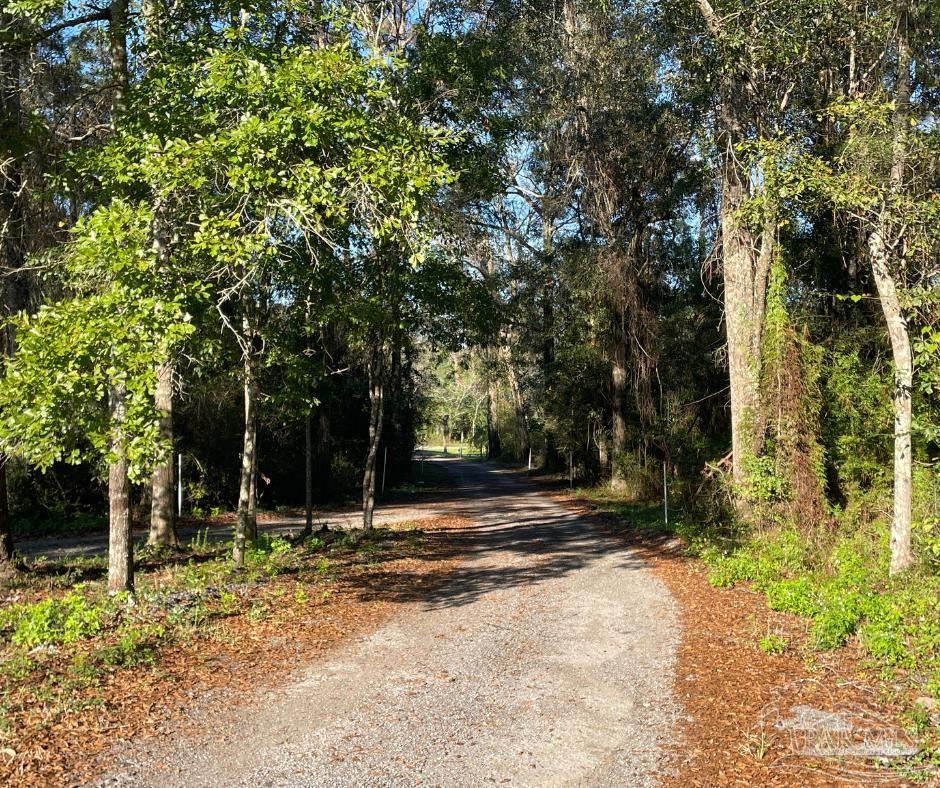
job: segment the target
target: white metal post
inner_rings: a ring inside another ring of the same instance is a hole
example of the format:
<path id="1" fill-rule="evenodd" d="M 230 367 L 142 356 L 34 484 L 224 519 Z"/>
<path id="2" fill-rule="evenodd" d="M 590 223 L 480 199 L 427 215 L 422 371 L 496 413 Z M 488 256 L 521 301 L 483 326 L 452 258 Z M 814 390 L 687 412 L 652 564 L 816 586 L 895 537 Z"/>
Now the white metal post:
<path id="1" fill-rule="evenodd" d="M 183 494 L 182 471 L 183 454 L 180 452 L 178 455 L 177 486 L 177 492 L 178 516 L 182 516 L 183 506 Z"/>
<path id="2" fill-rule="evenodd" d="M 384 496 L 387 466 L 387 445 L 384 449 L 383 464 L 383 471 L 381 489 L 381 494 Z"/>
<path id="3" fill-rule="evenodd" d="M 664 519 L 667 526 L 669 522 L 668 517 L 668 498 L 667 475 L 666 461 L 664 459 L 663 464 L 663 472 L 664 494 Z"/>
<path id="4" fill-rule="evenodd" d="M 528 454 L 528 470 L 531 471 L 532 467 L 532 448 L 530 447 Z"/>

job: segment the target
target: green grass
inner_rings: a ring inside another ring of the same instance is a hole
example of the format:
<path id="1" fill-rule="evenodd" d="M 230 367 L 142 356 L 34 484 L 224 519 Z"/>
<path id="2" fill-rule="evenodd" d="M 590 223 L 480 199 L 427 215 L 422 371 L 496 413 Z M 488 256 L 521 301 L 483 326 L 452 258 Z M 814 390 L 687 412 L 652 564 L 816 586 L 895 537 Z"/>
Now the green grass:
<path id="1" fill-rule="evenodd" d="M 409 496 L 430 491 L 438 491 L 450 487 L 452 483 L 447 470 L 439 463 L 416 459 L 411 462 L 410 480 L 387 490 L 383 499 L 387 500 L 405 496 Z"/>
<path id="2" fill-rule="evenodd" d="M 473 446 L 469 444 L 460 444 L 458 443 L 446 446 L 446 454 L 444 445 L 435 445 L 421 446 L 417 447 L 417 451 L 429 455 L 435 456 L 464 457 L 481 458 L 485 456 L 485 452 L 482 448 Z"/>

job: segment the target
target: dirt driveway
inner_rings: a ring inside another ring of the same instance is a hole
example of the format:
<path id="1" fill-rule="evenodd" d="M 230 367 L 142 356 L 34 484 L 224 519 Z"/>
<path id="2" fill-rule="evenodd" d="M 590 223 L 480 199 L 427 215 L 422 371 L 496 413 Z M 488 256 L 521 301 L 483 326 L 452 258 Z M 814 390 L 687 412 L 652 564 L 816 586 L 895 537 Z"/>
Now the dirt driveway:
<path id="1" fill-rule="evenodd" d="M 104 784 L 165 786 L 234 785 L 358 786 L 363 785 L 653 785 L 668 767 L 667 754 L 679 712 L 671 690 L 679 631 L 675 603 L 666 588 L 629 549 L 509 473 L 478 463 L 445 459 L 457 482 L 451 501 L 434 506 L 463 516 L 475 524 L 453 535 L 454 548 L 467 558 L 449 577 L 372 634 L 332 652 L 324 661 L 306 666 L 294 681 L 210 721 L 200 738 L 152 740 L 126 746 Z"/>

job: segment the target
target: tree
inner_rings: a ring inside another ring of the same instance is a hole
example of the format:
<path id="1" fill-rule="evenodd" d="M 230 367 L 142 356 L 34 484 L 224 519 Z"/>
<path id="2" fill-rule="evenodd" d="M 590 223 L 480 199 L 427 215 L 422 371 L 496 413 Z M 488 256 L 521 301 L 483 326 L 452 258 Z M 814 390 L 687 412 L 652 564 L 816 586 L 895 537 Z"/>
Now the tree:
<path id="1" fill-rule="evenodd" d="M 0 385 L 0 447 L 43 469 L 59 461 L 72 463 L 101 459 L 108 464 L 111 516 L 108 589 L 113 593 L 133 589 L 133 555 L 130 532 L 129 482 L 148 474 L 160 452 L 159 415 L 154 406 L 156 360 L 171 351 L 193 331 L 185 308 L 186 294 L 167 299 L 160 296 L 156 265 L 149 242 L 150 213 L 146 207 L 115 200 L 78 223 L 71 242 L 60 253 L 61 264 L 77 295 L 44 306 L 34 315 L 17 316 L 18 353 L 6 362 L 5 376 Z"/>

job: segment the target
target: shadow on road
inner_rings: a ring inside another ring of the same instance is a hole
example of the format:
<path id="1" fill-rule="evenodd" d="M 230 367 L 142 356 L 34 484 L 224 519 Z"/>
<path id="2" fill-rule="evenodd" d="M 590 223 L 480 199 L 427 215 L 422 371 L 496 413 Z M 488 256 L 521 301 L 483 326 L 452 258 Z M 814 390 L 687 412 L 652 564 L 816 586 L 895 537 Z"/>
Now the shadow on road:
<path id="1" fill-rule="evenodd" d="M 421 555 L 423 560 L 464 559 L 460 565 L 442 575 L 430 586 L 415 573 L 374 571 L 358 579 L 363 599 L 381 598 L 397 602 L 422 602 L 430 608 L 466 605 L 487 594 L 525 585 L 536 585 L 582 569 L 599 560 L 616 555 L 619 569 L 630 571 L 645 566 L 642 556 L 630 548 L 624 540 L 606 531 L 599 519 L 573 512 L 549 498 L 535 485 L 509 471 L 480 463 L 440 459 L 456 478 L 455 487 L 441 503 L 448 503 L 447 509 L 473 523 L 465 527 L 430 534 L 430 549 Z"/>

